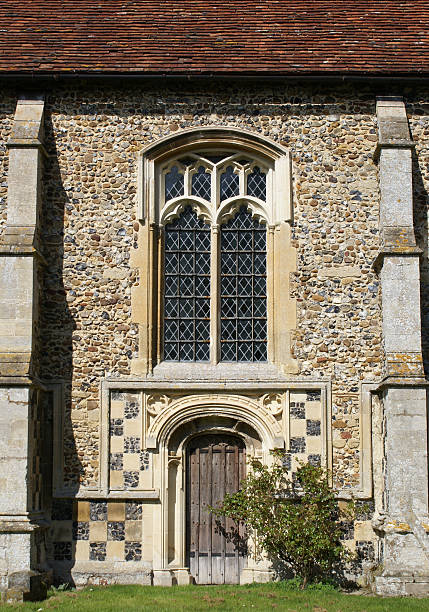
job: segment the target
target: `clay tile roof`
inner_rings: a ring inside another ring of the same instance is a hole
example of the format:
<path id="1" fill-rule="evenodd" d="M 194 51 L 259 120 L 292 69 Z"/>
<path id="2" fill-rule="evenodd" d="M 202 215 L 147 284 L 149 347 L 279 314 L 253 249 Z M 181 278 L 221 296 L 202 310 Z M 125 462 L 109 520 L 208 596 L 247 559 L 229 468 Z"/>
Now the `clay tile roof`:
<path id="1" fill-rule="evenodd" d="M 429 74 L 429 3 L 425 0 L 410 2 L 394 0 L 97 0 L 3 0 L 0 4 L 0 73 L 74 73 L 214 74 L 319 75 L 330 74 L 379 75 Z"/>

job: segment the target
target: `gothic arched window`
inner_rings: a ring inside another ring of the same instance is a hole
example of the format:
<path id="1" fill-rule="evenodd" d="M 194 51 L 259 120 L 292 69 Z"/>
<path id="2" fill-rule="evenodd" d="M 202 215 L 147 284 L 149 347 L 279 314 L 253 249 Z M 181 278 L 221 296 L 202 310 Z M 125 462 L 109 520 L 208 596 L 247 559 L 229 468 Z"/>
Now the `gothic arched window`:
<path id="1" fill-rule="evenodd" d="M 168 361 L 232 361 L 259 362 L 267 360 L 267 305 L 266 220 L 261 214 L 266 206 L 268 166 L 253 158 L 236 152 L 194 151 L 186 156 L 169 160 L 165 167 L 160 169 L 162 206 L 165 213 L 163 261 L 163 306 L 162 319 L 163 341 L 163 360 Z M 213 232 L 213 219 L 216 223 Z"/>
<path id="2" fill-rule="evenodd" d="M 276 315 L 272 307 L 275 289 L 275 258 L 275 234 L 290 218 L 290 190 L 289 157 L 285 149 L 271 142 L 272 151 L 261 139 L 234 130 L 199 129 L 194 136 L 188 132 L 178 139 L 176 148 L 169 139 L 153 148 L 154 154 L 145 156 L 143 165 L 142 218 L 147 219 L 148 261 L 149 283 L 147 295 L 149 334 L 147 338 L 148 369 L 162 361 L 193 362 L 263 362 L 275 360 Z"/>

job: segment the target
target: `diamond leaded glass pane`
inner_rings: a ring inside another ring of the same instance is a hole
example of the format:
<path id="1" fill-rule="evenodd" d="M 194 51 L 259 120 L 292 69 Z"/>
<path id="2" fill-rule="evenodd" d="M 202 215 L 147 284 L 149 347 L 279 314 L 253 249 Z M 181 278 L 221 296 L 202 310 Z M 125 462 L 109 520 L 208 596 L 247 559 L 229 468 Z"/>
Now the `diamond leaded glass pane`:
<path id="1" fill-rule="evenodd" d="M 192 195 L 202 198 L 206 200 L 210 200 L 211 196 L 211 175 L 206 170 L 203 166 L 200 166 L 197 171 L 192 177 Z"/>
<path id="2" fill-rule="evenodd" d="M 247 195 L 255 197 L 264 201 L 266 200 L 266 175 L 262 172 L 258 166 L 255 166 L 252 172 L 248 175 L 247 180 Z"/>
<path id="3" fill-rule="evenodd" d="M 220 197 L 221 201 L 239 195 L 239 175 L 235 173 L 232 166 L 228 166 L 225 171 L 221 174 L 220 183 Z"/>
<path id="4" fill-rule="evenodd" d="M 173 166 L 169 172 L 165 176 L 165 201 L 184 195 L 184 176 L 179 171 L 177 166 Z"/>
<path id="5" fill-rule="evenodd" d="M 169 361 L 209 361 L 210 327 L 210 227 L 199 219 L 191 207 L 186 207 L 181 216 L 165 226 L 165 264 L 164 299 L 164 360 Z"/>
<path id="6" fill-rule="evenodd" d="M 259 362 L 267 360 L 267 307 L 266 284 L 266 227 L 257 222 L 243 205 L 237 215 L 221 226 L 221 361 L 248 361 Z"/>

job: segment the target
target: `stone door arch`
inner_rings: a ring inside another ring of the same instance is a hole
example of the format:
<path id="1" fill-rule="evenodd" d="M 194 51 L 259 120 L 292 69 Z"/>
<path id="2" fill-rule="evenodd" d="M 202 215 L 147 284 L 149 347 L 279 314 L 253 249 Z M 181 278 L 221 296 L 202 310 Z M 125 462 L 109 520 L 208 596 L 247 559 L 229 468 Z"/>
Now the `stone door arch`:
<path id="1" fill-rule="evenodd" d="M 193 581 L 189 568 L 186 545 L 186 454 L 189 443 L 195 436 L 216 434 L 236 436 L 242 439 L 247 457 L 258 457 L 265 463 L 271 462 L 270 450 L 284 444 L 282 421 L 277 418 L 278 406 L 274 415 L 263 402 L 258 402 L 257 397 L 211 392 L 193 393 L 174 399 L 165 396 L 162 408 L 150 413 L 147 434 L 147 447 L 155 453 L 155 464 L 160 467 L 156 477 L 160 493 L 160 504 L 154 515 L 158 536 L 154 542 L 153 572 L 155 584 L 184 584 Z M 267 564 L 248 555 L 247 566 L 240 570 L 240 583 L 266 580 L 270 577 Z"/>
<path id="2" fill-rule="evenodd" d="M 187 555 L 187 538 L 186 461 L 188 448 L 194 438 L 201 436 L 211 436 L 232 437 L 239 439 L 247 457 L 257 456 L 265 461 L 269 460 L 269 455 L 264 428 L 260 431 L 250 424 L 244 413 L 242 420 L 237 418 L 238 406 L 233 414 L 227 414 L 220 404 L 216 411 L 212 405 L 204 414 L 200 406 L 196 407 L 193 420 L 185 412 L 161 443 L 159 448 L 164 467 L 163 485 L 161 489 L 161 502 L 160 513 L 162 539 L 158 567 L 154 566 L 154 584 L 186 583 L 193 582 L 194 578 L 190 572 L 189 555 Z M 252 571 L 267 572 L 267 567 L 262 567 L 255 559 L 249 558 L 240 561 L 239 576 L 235 581 L 254 581 Z M 252 575 L 244 579 L 246 572 Z"/>

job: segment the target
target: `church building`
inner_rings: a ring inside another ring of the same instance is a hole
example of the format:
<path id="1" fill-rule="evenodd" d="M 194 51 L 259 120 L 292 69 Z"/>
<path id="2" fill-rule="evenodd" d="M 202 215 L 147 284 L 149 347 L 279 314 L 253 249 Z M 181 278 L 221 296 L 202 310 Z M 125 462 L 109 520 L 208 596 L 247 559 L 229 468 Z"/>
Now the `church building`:
<path id="1" fill-rule="evenodd" d="M 429 594 L 428 422 L 429 308 L 428 218 L 429 192 L 429 10 L 426 3 L 319 0 L 203 2 L 199 0 L 4 1 L 0 9 L 0 592 L 8 602 L 38 595 L 47 581 L 74 584 L 241 584 L 276 579 L 272 563 L 223 536 L 208 508 L 241 485 L 251 456 L 270 463 L 274 449 L 283 449 L 291 476 L 301 460 L 327 468 L 340 503 L 356 499 L 356 517 L 342 525 L 345 545 L 354 553 L 353 579 L 383 595 Z"/>

